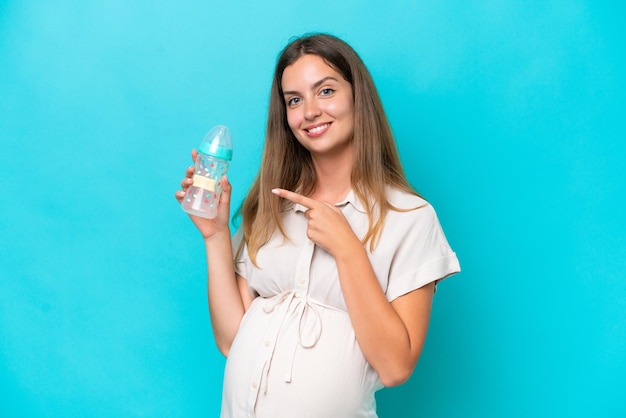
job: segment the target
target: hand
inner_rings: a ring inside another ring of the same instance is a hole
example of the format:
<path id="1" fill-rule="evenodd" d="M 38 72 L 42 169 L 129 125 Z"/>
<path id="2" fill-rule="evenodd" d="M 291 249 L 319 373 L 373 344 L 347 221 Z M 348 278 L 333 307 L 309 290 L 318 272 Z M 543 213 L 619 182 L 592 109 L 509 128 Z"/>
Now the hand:
<path id="1" fill-rule="evenodd" d="M 340 209 L 330 203 L 317 201 L 294 192 L 278 188 L 271 191 L 273 193 L 292 202 L 297 203 L 307 208 L 305 215 L 308 220 L 307 237 L 316 244 L 330 253 L 336 258 L 343 252 L 349 252 L 353 245 L 363 246 L 360 241 L 353 231 L 347 220 Z"/>
<path id="2" fill-rule="evenodd" d="M 229 233 L 230 203 L 231 192 L 232 188 L 226 176 L 223 176 L 219 183 L 222 188 L 222 192 L 218 204 L 217 216 L 212 219 L 208 219 L 188 214 L 191 219 L 202 235 L 204 239 L 208 239 L 219 232 L 224 232 Z M 178 202 L 182 203 L 186 193 L 193 182 L 193 176 L 195 172 L 195 165 L 191 165 L 186 171 L 186 175 L 181 183 L 182 191 L 180 190 L 175 193 L 175 197 Z M 197 150 L 192 150 L 191 156 L 194 162 L 198 154 Z"/>

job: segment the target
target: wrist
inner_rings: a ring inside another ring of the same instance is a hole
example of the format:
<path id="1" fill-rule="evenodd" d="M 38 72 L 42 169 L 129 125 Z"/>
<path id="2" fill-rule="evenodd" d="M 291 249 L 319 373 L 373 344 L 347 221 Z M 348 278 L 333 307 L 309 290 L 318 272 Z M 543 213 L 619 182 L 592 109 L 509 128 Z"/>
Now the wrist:
<path id="1" fill-rule="evenodd" d="M 345 262 L 349 263 L 354 261 L 358 257 L 363 257 L 368 258 L 363 245 L 355 234 L 350 240 L 346 242 L 339 246 L 333 255 L 337 263 Z"/>
<path id="2" fill-rule="evenodd" d="M 208 236 L 204 236 L 203 238 L 206 246 L 211 245 L 215 243 L 223 242 L 224 238 L 230 240 L 231 235 L 230 233 L 230 229 L 227 225 L 224 229 L 221 229 Z"/>

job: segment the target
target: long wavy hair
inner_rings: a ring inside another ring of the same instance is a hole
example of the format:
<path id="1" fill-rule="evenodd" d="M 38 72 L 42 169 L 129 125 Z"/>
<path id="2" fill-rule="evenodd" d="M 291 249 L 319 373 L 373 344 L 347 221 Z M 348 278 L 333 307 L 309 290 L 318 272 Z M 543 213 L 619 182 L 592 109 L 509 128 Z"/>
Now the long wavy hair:
<path id="1" fill-rule="evenodd" d="M 354 156 L 351 178 L 353 191 L 366 208 L 369 222 L 368 232 L 361 238 L 364 245 L 369 244 L 370 251 L 374 249 L 383 227 L 385 216 L 388 210 L 402 210 L 391 205 L 386 198 L 386 188 L 390 186 L 417 195 L 406 179 L 401 165 L 393 135 L 372 77 L 361 59 L 352 47 L 342 40 L 329 34 L 310 34 L 292 40 L 280 53 L 276 65 L 271 89 L 265 141 L 260 170 L 236 215 L 241 217 L 244 237 L 242 244 L 247 244 L 249 256 L 255 265 L 257 252 L 277 230 L 286 238 L 281 219 L 281 212 L 286 208 L 280 198 L 271 193 L 271 189 L 278 187 L 308 195 L 314 190 L 316 177 L 311 155 L 297 140 L 288 124 L 282 85 L 282 78 L 284 70 L 302 56 L 308 54 L 319 56 L 330 66 L 341 74 L 352 86 L 354 106 L 354 135 L 352 141 Z"/>

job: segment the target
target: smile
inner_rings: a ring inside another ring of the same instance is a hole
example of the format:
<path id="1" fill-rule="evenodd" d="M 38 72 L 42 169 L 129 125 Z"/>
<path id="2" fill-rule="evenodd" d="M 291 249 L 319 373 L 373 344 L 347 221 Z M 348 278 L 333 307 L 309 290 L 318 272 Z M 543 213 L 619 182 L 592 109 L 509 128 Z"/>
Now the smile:
<path id="1" fill-rule="evenodd" d="M 328 129 L 328 127 L 331 125 L 328 123 L 327 123 L 311 128 L 305 129 L 308 133 L 316 135 L 321 133 Z"/>

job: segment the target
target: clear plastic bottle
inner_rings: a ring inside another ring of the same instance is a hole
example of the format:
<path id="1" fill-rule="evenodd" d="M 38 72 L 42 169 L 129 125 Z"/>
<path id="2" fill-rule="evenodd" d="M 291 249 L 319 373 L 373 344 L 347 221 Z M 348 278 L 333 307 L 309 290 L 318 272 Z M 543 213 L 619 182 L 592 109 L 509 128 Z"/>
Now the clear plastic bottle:
<path id="1" fill-rule="evenodd" d="M 220 180 L 227 172 L 232 155 L 232 138 L 229 129 L 222 124 L 214 127 L 208 132 L 199 145 L 197 157 L 195 161 L 195 173 L 193 177 L 193 184 L 188 189 L 181 205 L 182 209 L 187 213 L 209 219 L 214 218 L 217 214 L 217 207 L 222 190 L 220 184 Z"/>

